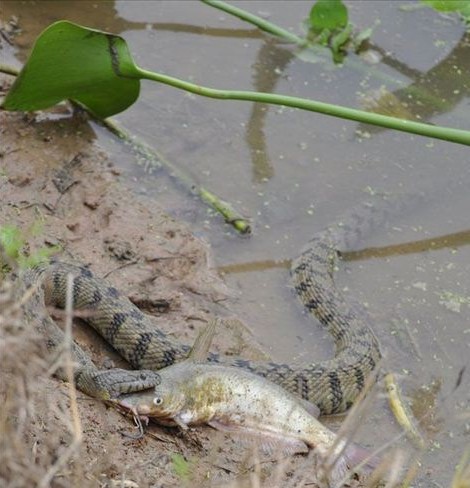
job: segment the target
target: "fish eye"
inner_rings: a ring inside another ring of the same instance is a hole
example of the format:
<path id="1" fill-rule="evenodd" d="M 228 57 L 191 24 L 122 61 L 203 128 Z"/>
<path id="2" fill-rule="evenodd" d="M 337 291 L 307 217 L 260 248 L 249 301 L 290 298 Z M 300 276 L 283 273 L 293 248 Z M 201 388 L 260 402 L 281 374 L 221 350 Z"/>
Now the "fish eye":
<path id="1" fill-rule="evenodd" d="M 155 397 L 153 401 L 154 404 L 158 406 L 162 404 L 163 402 L 163 398 L 161 397 Z"/>

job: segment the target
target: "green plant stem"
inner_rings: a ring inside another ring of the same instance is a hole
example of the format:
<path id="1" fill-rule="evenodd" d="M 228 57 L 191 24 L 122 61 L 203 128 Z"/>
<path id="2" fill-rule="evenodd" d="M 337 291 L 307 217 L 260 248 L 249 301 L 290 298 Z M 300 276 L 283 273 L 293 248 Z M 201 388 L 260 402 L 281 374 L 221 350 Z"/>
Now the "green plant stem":
<path id="1" fill-rule="evenodd" d="M 244 21 L 251 23 L 260 29 L 264 31 L 286 40 L 302 46 L 307 44 L 306 40 L 260 17 L 250 13 L 242 9 L 219 0 L 200 0 L 204 3 L 208 5 L 221 10 L 229 14 L 237 17 Z"/>
<path id="2" fill-rule="evenodd" d="M 139 77 L 166 84 L 199 95 L 215 99 L 232 100 L 239 100 L 283 105 L 356 121 L 367 124 L 375 125 L 387 128 L 466 145 L 470 145 L 470 131 L 426 124 L 359 110 L 296 97 L 274 94 L 244 91 L 219 90 L 195 84 L 162 74 L 153 72 L 136 67 Z M 15 69 L 2 67 L 2 71 L 14 74 Z"/>
<path id="3" fill-rule="evenodd" d="M 224 217 L 224 220 L 231 225 L 242 234 L 247 234 L 251 233 L 251 226 L 250 222 L 234 209 L 231 204 L 223 200 L 218 196 L 205 188 L 198 185 L 190 176 L 167 160 L 153 148 L 144 142 L 139 140 L 124 130 L 112 119 L 102 119 L 98 118 L 83 105 L 72 101 L 72 104 L 87 112 L 91 118 L 111 132 L 126 143 L 130 145 L 135 153 L 149 161 L 156 166 L 164 166 L 168 169 L 170 174 L 191 193 L 196 195 L 207 204 Z M 19 70 L 11 66 L 0 64 L 0 72 L 15 76 L 19 75 Z"/>
<path id="4" fill-rule="evenodd" d="M 153 72 L 136 67 L 139 77 L 162 83 L 199 95 L 215 99 L 248 101 L 281 105 L 315 112 L 387 128 L 466 145 L 470 145 L 470 131 L 431 125 L 397 118 L 326 103 L 295 97 L 275 94 L 246 91 L 215 89 L 198 85 L 162 74 Z"/>

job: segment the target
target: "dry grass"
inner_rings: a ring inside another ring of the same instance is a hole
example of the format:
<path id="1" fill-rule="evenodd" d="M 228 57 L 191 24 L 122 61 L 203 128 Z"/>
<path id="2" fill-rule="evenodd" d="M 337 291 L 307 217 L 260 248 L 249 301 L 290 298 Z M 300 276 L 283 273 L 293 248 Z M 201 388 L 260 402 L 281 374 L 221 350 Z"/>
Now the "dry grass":
<path id="1" fill-rule="evenodd" d="M 125 474 L 134 472 L 130 464 L 120 473 L 112 463 L 113 446 L 94 463 L 88 463 L 87 445 L 83 437 L 83 427 L 77 402 L 77 394 L 72 381 L 66 386 L 48 378 L 58 366 L 65 367 L 71 380 L 73 367 L 70 357 L 72 311 L 70 302 L 66 311 L 66 341 L 60 358 L 53 361 L 45 353 L 43 346 L 44 339 L 37 335 L 33 327 L 28 327 L 23 320 L 21 304 L 31 296 L 18 289 L 11 281 L 6 280 L 1 284 L 0 297 L 0 352 L 2 359 L 2 381 L 0 392 L 3 407 L 0 414 L 0 448 L 3 457 L 0 466 L 0 486 L 11 488 L 33 486 L 44 488 L 51 486 L 60 487 L 132 486 Z M 250 455 L 246 475 L 233 482 L 232 486 L 249 486 L 255 488 L 266 486 L 292 487 L 301 486 L 307 482 L 311 487 L 312 469 L 316 462 L 313 456 L 307 456 L 301 469 L 292 469 L 291 460 L 283 459 L 268 463 L 259 462 L 259 455 L 255 452 Z M 65 390 L 58 404 L 49 405 L 51 384 L 59 385 Z M 197 463 L 193 468 L 192 482 L 199 486 L 209 486 L 207 478 L 197 475 L 198 468 Z M 217 459 L 209 459 L 207 465 L 217 466 Z M 172 471 L 167 463 L 166 471 Z M 147 484 L 139 482 L 141 488 Z M 178 486 L 173 483 L 164 486 Z"/>
<path id="2" fill-rule="evenodd" d="M 0 411 L 0 451 L 2 455 L 0 466 L 0 486 L 7 488 L 42 487 L 66 487 L 75 486 L 86 487 L 106 486 L 108 477 L 102 476 L 111 464 L 111 456 L 103 455 L 99 462 L 91 466 L 84 461 L 86 452 L 82 443 L 82 428 L 78 412 L 76 392 L 71 381 L 69 388 L 69 395 L 64 395 L 58 404 L 50 405 L 50 388 L 48 389 L 48 379 L 52 371 L 43 347 L 44 339 L 38 336 L 34 329 L 23 322 L 21 303 L 29 298 L 9 280 L 3 280 L 0 284 L 0 346 L 1 368 L 0 400 L 2 404 Z M 69 355 L 65 346 L 63 356 L 59 361 L 55 361 L 56 366 L 69 364 L 69 375 L 73 374 Z M 68 328 L 70 329 L 71 315 L 69 310 Z"/>
<path id="3" fill-rule="evenodd" d="M 22 312 L 16 297 L 16 289 L 12 282 L 5 280 L 1 283 L 0 294 L 0 352 L 2 372 L 1 395 L 2 406 L 0 421 L 0 450 L 3 456 L 3 461 L 0 465 L 0 479 L 4 486 L 34 486 L 44 473 L 40 466 L 44 452 L 41 446 L 33 438 L 30 428 L 31 424 L 35 419 L 34 399 L 37 394 L 35 387 L 36 378 L 46 373 L 48 367 L 41 357 L 39 342 L 33 331 L 25 327 L 22 321 Z"/>
<path id="4" fill-rule="evenodd" d="M 7 488 L 38 487 L 122 487 L 137 488 L 151 485 L 133 476 L 144 464 L 161 462 L 161 457 L 132 459 L 126 466 L 117 466 L 113 461 L 114 453 L 123 446 L 110 442 L 107 450 L 90 462 L 89 446 L 84 439 L 84 430 L 73 380 L 66 386 L 58 404 L 49 405 L 51 385 L 58 385 L 57 381 L 48 379 L 57 366 L 65 367 L 71 380 L 73 368 L 70 355 L 72 312 L 70 302 L 66 310 L 66 339 L 61 357 L 52 365 L 42 346 L 44 341 L 32 328 L 25 325 L 22 315 L 21 303 L 30 298 L 10 281 L 4 280 L 0 285 L 0 346 L 1 368 L 0 400 L 2 404 L 0 411 L 0 451 L 2 455 L 0 466 L 0 486 Z M 216 467 L 219 463 L 218 454 L 224 446 L 220 444 L 199 466 L 199 460 L 188 468 L 192 470 L 189 482 L 171 473 L 171 460 L 161 464 L 161 486 L 215 486 L 235 488 L 294 488 L 304 486 L 325 488 L 327 476 L 339 455 L 338 449 L 333 449 L 334 455 L 325 460 L 318 460 L 312 452 L 299 463 L 283 456 L 269 462 L 263 461 L 257 450 L 252 451 L 246 461 L 247 471 L 240 477 L 240 468 L 235 479 L 218 485 L 209 479 L 207 467 Z M 408 488 L 418 472 L 417 458 L 400 449 L 387 452 L 371 476 L 363 482 L 343 480 L 334 487 L 353 486 L 368 488 Z M 351 411 L 338 434 L 345 446 L 351 442 L 369 408 L 379 393 L 371 383 L 364 396 Z M 470 488 L 470 452 L 465 452 L 449 488 Z M 405 433 L 372 454 L 381 454 L 400 440 Z M 128 479 L 133 477 L 137 483 Z"/>
<path id="5" fill-rule="evenodd" d="M 77 395 L 72 380 L 67 386 L 68 392 L 62 396 L 62 401 L 54 405 L 48 405 L 47 379 L 59 365 L 66 368 L 71 381 L 73 368 L 70 356 L 72 310 L 69 302 L 66 312 L 66 339 L 61 357 L 51 365 L 42 347 L 43 338 L 38 336 L 33 328 L 25 326 L 22 315 L 21 303 L 29 298 L 10 281 L 4 281 L 1 286 L 0 297 L 0 352 L 2 359 L 2 376 L 5 380 L 0 389 L 3 406 L 0 416 L 0 449 L 3 455 L 3 461 L 0 465 L 0 485 L 11 488 L 30 486 L 37 486 L 42 488 L 78 486 L 82 487 L 111 486 L 147 486 L 140 483 L 136 485 L 126 478 L 125 474 L 133 471 L 131 464 L 120 472 L 112 464 L 113 446 L 94 463 L 90 464 L 86 455 L 87 446 L 83 439 L 83 429 L 77 402 Z M 262 462 L 256 450 L 250 454 L 247 473 L 230 484 L 225 483 L 221 486 L 260 488 L 265 487 L 281 487 L 315 486 L 313 472 L 325 473 L 325 480 L 338 455 L 335 448 L 335 455 L 322 462 L 312 453 L 300 463 L 292 464 L 292 460 L 282 456 L 274 462 Z M 340 432 L 340 438 L 351 442 L 370 403 L 377 394 L 368 395 L 352 410 Z M 381 479 L 388 473 L 390 487 L 394 486 L 393 481 L 402 471 L 400 458 L 392 458 L 390 462 L 385 463 L 378 472 Z M 203 476 L 197 476 L 198 466 L 190 466 L 193 471 L 191 486 L 211 486 Z M 318 487 L 328 486 L 319 475 Z M 209 465 L 217 466 L 217 459 L 209 460 Z M 184 486 L 184 480 L 180 479 L 179 485 Z M 165 470 L 172 471 L 168 464 Z M 164 486 L 179 486 L 172 483 Z"/>
<path id="6" fill-rule="evenodd" d="M 452 483 L 451 488 L 470 488 L 470 449 L 467 449 L 463 455 L 456 470 Z"/>

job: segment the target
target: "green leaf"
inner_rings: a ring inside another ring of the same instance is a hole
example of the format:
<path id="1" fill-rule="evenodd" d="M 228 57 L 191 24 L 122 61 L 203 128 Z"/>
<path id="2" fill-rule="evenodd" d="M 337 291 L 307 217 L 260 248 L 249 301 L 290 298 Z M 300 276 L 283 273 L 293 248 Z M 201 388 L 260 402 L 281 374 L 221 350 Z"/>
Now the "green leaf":
<path id="1" fill-rule="evenodd" d="M 331 38 L 331 47 L 333 51 L 333 52 L 338 53 L 343 45 L 347 43 L 350 37 L 352 30 L 352 25 L 348 24 L 345 28 L 336 34 Z"/>
<path id="2" fill-rule="evenodd" d="M 310 12 L 310 22 L 313 28 L 316 30 L 330 29 L 331 30 L 343 28 L 348 24 L 348 12 L 346 7 L 341 0 L 318 0 L 313 6 Z"/>
<path id="3" fill-rule="evenodd" d="M 190 464 L 181 454 L 177 453 L 173 453 L 171 456 L 171 460 L 173 472 L 181 479 L 186 480 L 190 479 Z"/>
<path id="4" fill-rule="evenodd" d="M 29 268 L 47 260 L 53 255 L 60 251 L 60 246 L 43 247 L 37 250 L 25 254 L 24 248 L 27 242 L 27 236 L 37 234 L 40 230 L 40 224 L 36 220 L 29 228 L 24 231 L 17 227 L 12 225 L 8 225 L 0 226 L 0 243 L 8 257 L 17 262 L 20 268 Z M 1 268 L 5 263 L 0 263 Z"/>
<path id="5" fill-rule="evenodd" d="M 369 27 L 360 31 L 358 34 L 354 36 L 354 44 L 357 50 L 358 49 L 359 49 L 362 43 L 369 40 L 372 34 L 374 29 L 373 27 Z"/>
<path id="6" fill-rule="evenodd" d="M 445 12 L 458 12 L 464 15 L 470 14 L 470 0 L 421 0 L 421 3 L 423 3 L 438 11 Z"/>
<path id="7" fill-rule="evenodd" d="M 323 29 L 319 35 L 315 38 L 315 42 L 321 45 L 328 46 L 332 32 L 328 29 Z"/>
<path id="8" fill-rule="evenodd" d="M 0 245 L 2 245 L 6 253 L 10 258 L 15 259 L 19 256 L 21 250 L 25 243 L 24 239 L 21 232 L 19 228 L 11 225 L 0 226 Z"/>
<path id="9" fill-rule="evenodd" d="M 3 108 L 7 110 L 21 110 L 30 111 L 48 108 L 67 98 L 81 103 L 97 116 L 104 118 L 123 111 L 135 102 L 139 94 L 140 84 L 138 69 L 134 63 L 125 40 L 117 35 L 83 27 L 67 21 L 59 21 L 46 28 L 36 41 L 30 56 L 4 101 Z"/>
<path id="10" fill-rule="evenodd" d="M 352 41 L 354 50 L 356 53 L 360 51 L 364 43 L 370 39 L 374 31 L 381 23 L 381 21 L 377 19 L 374 23 L 374 25 L 368 28 L 362 30 L 352 36 Z"/>
<path id="11" fill-rule="evenodd" d="M 459 14 L 468 25 L 470 25 L 470 0 L 421 0 L 421 4 L 422 3 L 438 11 L 443 12 L 455 12 Z"/>

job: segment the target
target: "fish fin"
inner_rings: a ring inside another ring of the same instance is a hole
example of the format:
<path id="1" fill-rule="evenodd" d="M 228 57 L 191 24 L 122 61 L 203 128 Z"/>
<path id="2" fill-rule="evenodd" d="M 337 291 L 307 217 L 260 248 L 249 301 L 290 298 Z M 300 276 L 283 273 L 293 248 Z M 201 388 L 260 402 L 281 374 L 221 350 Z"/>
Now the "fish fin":
<path id="1" fill-rule="evenodd" d="M 320 411 L 319 407 L 315 404 L 305 399 L 300 399 L 300 402 L 303 408 L 311 415 L 317 419 L 320 415 Z"/>
<path id="2" fill-rule="evenodd" d="M 372 455 L 370 451 L 357 444 L 352 443 L 347 445 L 342 453 L 338 457 L 329 452 L 318 452 L 324 460 L 320 465 L 326 479 L 328 479 L 333 486 L 337 486 L 339 482 L 350 476 L 356 472 L 362 472 L 369 473 L 378 466 L 378 459 Z M 339 445 L 337 449 L 342 449 Z"/>
<path id="3" fill-rule="evenodd" d="M 291 455 L 297 453 L 304 453 L 309 451 L 308 447 L 304 442 L 299 439 L 292 438 L 283 436 L 284 435 L 268 432 L 261 433 L 249 427 L 225 423 L 222 421 L 213 419 L 207 423 L 215 429 L 224 432 L 228 432 L 233 434 L 237 434 L 248 440 L 252 443 L 256 443 L 263 452 L 269 454 L 273 454 L 280 451 L 286 455 Z"/>
<path id="4" fill-rule="evenodd" d="M 198 363 L 207 361 L 208 352 L 212 342 L 218 320 L 217 319 L 213 319 L 200 331 L 194 343 L 188 356 L 187 361 Z"/>
<path id="5" fill-rule="evenodd" d="M 371 453 L 368 449 L 361 446 L 357 444 L 352 443 L 346 447 L 344 455 L 351 470 L 355 470 L 353 469 L 361 465 L 360 470 L 367 472 L 370 472 L 377 468 L 380 462 L 377 456 Z"/>
<path id="6" fill-rule="evenodd" d="M 274 438 L 276 439 L 262 440 L 258 441 L 260 448 L 264 453 L 272 455 L 280 453 L 287 456 L 291 456 L 295 454 L 303 453 L 307 453 L 309 450 L 308 446 L 302 441 L 296 439 Z"/>
<path id="7" fill-rule="evenodd" d="M 173 418 L 172 420 L 181 430 L 186 431 L 189 429 L 188 425 L 181 419 L 179 415 L 178 415 L 174 417 Z"/>

